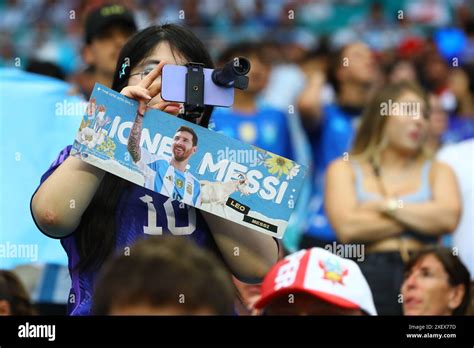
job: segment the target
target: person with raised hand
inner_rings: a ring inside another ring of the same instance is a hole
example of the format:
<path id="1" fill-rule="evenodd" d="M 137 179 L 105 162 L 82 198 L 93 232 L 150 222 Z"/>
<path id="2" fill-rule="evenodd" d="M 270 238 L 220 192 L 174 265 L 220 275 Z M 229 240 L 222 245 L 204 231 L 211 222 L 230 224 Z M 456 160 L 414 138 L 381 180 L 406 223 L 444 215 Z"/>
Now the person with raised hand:
<path id="1" fill-rule="evenodd" d="M 40 185 L 32 197 L 31 204 L 32 215 L 39 228 L 48 236 L 60 239 L 69 259 L 69 266 L 72 282 L 68 312 L 74 315 L 90 315 L 93 288 L 97 274 L 106 259 L 113 254 L 124 253 L 135 241 L 148 235 L 174 234 L 191 239 L 202 247 L 211 249 L 224 260 L 232 274 L 247 282 L 259 282 L 269 268 L 277 260 L 278 243 L 270 237 L 211 214 L 199 211 L 192 207 L 127 181 L 88 164 L 70 155 L 71 146 L 67 146 L 42 177 Z M 138 111 L 142 115 L 147 107 L 157 109 L 176 116 L 179 112 L 179 105 L 161 100 L 161 70 L 166 63 L 180 65 L 190 62 L 203 63 L 206 68 L 213 68 L 213 63 L 203 43 L 190 30 L 178 25 L 168 24 L 144 29 L 131 38 L 122 49 L 117 63 L 112 89 L 141 102 Z M 200 126 L 207 127 L 212 110 L 211 106 L 206 108 L 196 122 Z"/>

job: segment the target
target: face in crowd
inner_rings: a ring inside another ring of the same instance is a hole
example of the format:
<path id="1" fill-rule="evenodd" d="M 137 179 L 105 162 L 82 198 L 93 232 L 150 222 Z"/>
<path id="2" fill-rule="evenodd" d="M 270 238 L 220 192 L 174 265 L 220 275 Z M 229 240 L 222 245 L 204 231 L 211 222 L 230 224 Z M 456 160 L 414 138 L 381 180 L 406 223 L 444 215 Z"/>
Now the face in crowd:
<path id="1" fill-rule="evenodd" d="M 393 117 L 388 117 L 384 132 L 384 137 L 387 144 L 401 152 L 412 153 L 417 152 L 425 142 L 428 128 L 425 102 L 420 96 L 410 91 L 406 91 L 399 96 L 393 103 L 398 103 L 399 110 L 403 110 L 403 104 L 406 112 L 403 114 L 392 115 Z"/>
<path id="2" fill-rule="evenodd" d="M 132 29 L 119 25 L 112 25 L 105 29 L 91 41 L 91 43 L 85 46 L 83 56 L 86 63 L 93 66 L 100 74 L 108 76 L 113 76 L 120 51 L 124 45 L 133 33 Z"/>
<path id="3" fill-rule="evenodd" d="M 403 297 L 403 309 L 405 315 L 452 315 L 454 310 L 460 306 L 464 295 L 464 288 L 462 284 L 456 286 L 450 285 L 449 276 L 442 264 L 434 254 L 427 254 L 418 260 L 410 270 L 406 274 L 401 290 Z"/>
<path id="4" fill-rule="evenodd" d="M 131 75 L 128 82 L 128 86 L 133 86 L 138 85 L 141 81 L 142 77 L 141 72 L 145 75 L 153 70 L 158 65 L 160 61 L 164 61 L 169 64 L 178 65 L 185 65 L 187 62 L 185 58 L 176 50 L 172 50 L 168 42 L 162 41 L 154 48 L 151 54 L 138 64 L 131 70 Z M 175 116 L 179 114 L 182 104 L 174 103 L 172 105 L 168 105 L 163 111 L 167 113 Z M 148 107 L 152 107 L 162 101 L 161 92 L 148 102 Z M 158 88 L 161 90 L 161 75 L 150 85 L 150 90 Z"/>
<path id="5" fill-rule="evenodd" d="M 357 42 L 347 46 L 342 53 L 342 63 L 337 72 L 339 80 L 357 84 L 370 84 L 376 79 L 377 73 L 377 66 L 373 54 L 370 49 L 365 43 Z"/>

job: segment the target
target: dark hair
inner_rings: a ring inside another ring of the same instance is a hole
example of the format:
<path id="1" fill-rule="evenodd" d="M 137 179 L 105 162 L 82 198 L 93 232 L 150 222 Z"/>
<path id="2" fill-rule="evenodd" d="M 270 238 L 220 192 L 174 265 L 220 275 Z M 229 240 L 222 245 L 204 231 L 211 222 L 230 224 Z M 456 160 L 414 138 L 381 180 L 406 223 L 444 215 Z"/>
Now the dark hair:
<path id="1" fill-rule="evenodd" d="M 82 216 L 80 225 L 75 232 L 75 238 L 79 255 L 79 262 L 75 268 L 80 271 L 86 271 L 99 267 L 114 250 L 116 239 L 116 228 L 115 213 L 122 213 L 116 211 L 119 201 L 127 193 L 133 184 L 112 174 L 106 173 L 89 205 Z M 189 61 L 202 63 L 209 68 L 213 68 L 213 63 L 203 43 L 189 30 L 181 26 L 173 24 L 149 27 L 137 33 L 129 39 L 120 52 L 112 85 L 112 89 L 119 92 L 128 85 L 128 80 L 132 69 L 147 57 L 160 42 L 167 42 L 174 53 L 178 53 Z M 212 111 L 212 107 L 206 107 L 200 126 L 207 127 Z M 125 75 L 121 74 L 123 64 L 127 58 L 128 65 L 125 71 Z"/>
<path id="2" fill-rule="evenodd" d="M 193 32 L 185 27 L 174 24 L 166 24 L 161 26 L 152 26 L 145 29 L 132 36 L 122 49 L 119 56 L 113 80 L 112 89 L 120 92 L 123 88 L 127 86 L 131 70 L 148 56 L 157 45 L 161 42 L 168 42 L 173 54 L 177 53 L 181 55 L 189 62 L 203 63 L 205 68 L 214 68 L 214 64 L 205 46 Z M 210 116 L 214 108 L 206 106 L 200 125 L 207 128 Z M 121 74 L 123 63 L 129 64 L 125 70 L 125 74 Z"/>
<path id="3" fill-rule="evenodd" d="M 218 315 L 231 315 L 233 310 L 234 292 L 230 276 L 218 259 L 207 250 L 200 248 L 192 241 L 184 238 L 172 236 L 153 237 L 138 241 L 130 250 L 129 255 L 121 255 L 107 261 L 98 276 L 93 297 L 92 312 L 97 315 L 108 315 L 114 306 L 143 305 L 158 306 L 181 306 L 186 312 L 191 313 L 201 309 L 209 309 Z M 180 295 L 184 295 L 184 303 L 179 302 Z"/>
<path id="4" fill-rule="evenodd" d="M 36 311 L 32 304 L 28 293 L 20 280 L 13 272 L 5 270 L 0 270 L 0 300 L 6 300 L 10 305 L 11 315 L 35 315 Z"/>
<path id="5" fill-rule="evenodd" d="M 258 60 L 265 64 L 269 63 L 266 55 L 262 45 L 257 42 L 251 41 L 243 41 L 229 46 L 222 51 L 217 60 L 219 65 L 222 65 L 230 61 L 239 56 L 243 56 L 247 58 L 251 56 L 255 56 Z"/>
<path id="6" fill-rule="evenodd" d="M 358 129 L 353 142 L 351 153 L 353 155 L 365 156 L 369 160 L 374 160 L 379 166 L 380 158 L 380 153 L 383 136 L 383 132 L 390 117 L 381 117 L 381 106 L 388 103 L 391 100 L 396 100 L 401 97 L 404 93 L 409 92 L 413 93 L 418 96 L 423 100 L 425 107 L 422 111 L 423 117 L 429 114 L 429 102 L 426 93 L 417 83 L 408 81 L 399 81 L 385 86 L 378 91 L 365 106 Z"/>
<path id="7" fill-rule="evenodd" d="M 59 79 L 64 81 L 66 76 L 65 73 L 61 67 L 53 63 L 49 62 L 31 59 L 25 69 L 28 73 L 29 72 L 38 74 L 48 76 Z"/>
<path id="8" fill-rule="evenodd" d="M 340 93 L 341 87 L 341 83 L 338 77 L 338 72 L 341 67 L 343 67 L 343 60 L 346 49 L 350 47 L 354 43 L 350 43 L 341 47 L 332 53 L 330 56 L 328 71 L 328 81 L 333 87 L 336 93 Z"/>
<path id="9" fill-rule="evenodd" d="M 197 146 L 198 140 L 197 134 L 195 132 L 192 128 L 185 126 L 181 126 L 176 132 L 176 133 L 181 131 L 190 133 L 193 137 L 193 142 L 192 140 L 193 146 Z"/>
<path id="10" fill-rule="evenodd" d="M 469 305 L 470 297 L 470 273 L 459 257 L 453 254 L 453 251 L 447 248 L 443 248 L 438 246 L 429 246 L 418 251 L 413 254 L 405 266 L 405 273 L 409 273 L 414 266 L 423 258 L 428 255 L 432 255 L 436 257 L 438 261 L 442 264 L 445 271 L 448 275 L 448 281 L 451 286 L 464 285 L 465 292 L 461 304 L 453 311 L 453 315 L 465 315 L 466 312 Z"/>

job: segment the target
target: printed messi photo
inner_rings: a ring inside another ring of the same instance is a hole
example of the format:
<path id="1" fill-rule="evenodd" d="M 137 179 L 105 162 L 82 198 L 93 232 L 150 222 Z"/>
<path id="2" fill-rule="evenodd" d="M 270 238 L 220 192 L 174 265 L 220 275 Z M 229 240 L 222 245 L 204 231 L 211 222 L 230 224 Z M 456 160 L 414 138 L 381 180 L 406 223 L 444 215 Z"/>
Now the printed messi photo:
<path id="1" fill-rule="evenodd" d="M 290 160 L 165 113 L 158 110 L 149 109 L 143 116 L 137 116 L 138 102 L 98 84 L 91 95 L 90 101 L 76 137 L 71 154 L 99 168 L 168 197 L 170 202 L 175 201 L 200 209 L 277 238 L 282 238 L 302 185 L 307 168 Z"/>

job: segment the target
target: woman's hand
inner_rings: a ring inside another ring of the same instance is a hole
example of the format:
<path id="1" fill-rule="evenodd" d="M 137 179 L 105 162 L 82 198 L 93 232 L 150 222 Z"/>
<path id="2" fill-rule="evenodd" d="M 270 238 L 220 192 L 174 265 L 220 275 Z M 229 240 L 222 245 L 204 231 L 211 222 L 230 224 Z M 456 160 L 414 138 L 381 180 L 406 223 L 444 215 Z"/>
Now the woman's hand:
<path id="1" fill-rule="evenodd" d="M 331 163 L 328 168 L 326 174 L 325 199 L 325 209 L 329 220 L 337 235 L 341 242 L 345 243 L 360 242 L 370 242 L 396 236 L 403 231 L 403 226 L 391 218 L 388 218 L 379 212 L 382 205 L 382 200 L 367 202 L 358 202 L 357 195 L 355 185 L 354 186 L 355 176 L 352 166 L 341 158 Z"/>
<path id="2" fill-rule="evenodd" d="M 401 206 L 399 206 L 400 202 L 394 198 L 386 198 L 382 200 L 375 200 L 363 202 L 359 203 L 358 208 L 361 210 L 377 212 L 385 216 L 390 218 L 394 218 L 395 211 Z"/>
<path id="3" fill-rule="evenodd" d="M 141 80 L 139 84 L 125 87 L 120 93 L 132 99 L 139 101 L 139 107 L 138 112 L 142 117 L 148 107 L 151 108 L 163 111 L 169 106 L 178 107 L 179 109 L 179 104 L 172 102 L 163 101 L 160 96 L 161 90 L 161 77 L 163 66 L 168 63 L 162 60 L 154 69 Z M 155 99 L 159 99 L 154 103 L 151 101 Z M 158 96 L 158 98 L 154 97 Z"/>

